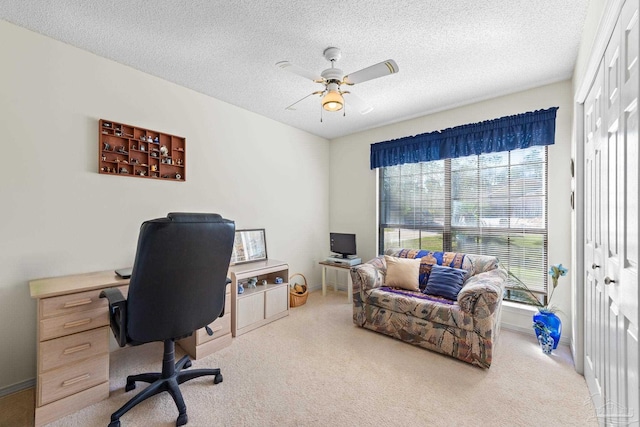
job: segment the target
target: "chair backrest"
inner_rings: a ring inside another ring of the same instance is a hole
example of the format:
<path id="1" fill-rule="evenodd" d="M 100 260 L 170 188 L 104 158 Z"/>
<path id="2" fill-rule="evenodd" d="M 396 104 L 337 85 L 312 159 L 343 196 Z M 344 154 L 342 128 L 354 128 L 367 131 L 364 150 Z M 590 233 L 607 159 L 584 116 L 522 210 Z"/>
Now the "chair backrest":
<path id="1" fill-rule="evenodd" d="M 226 280 L 234 241 L 235 225 L 233 221 L 227 220 L 216 214 L 170 213 L 167 217 L 144 222 L 141 226 L 136 254 L 131 277 L 127 302 L 127 340 L 134 344 L 182 338 L 214 321 L 223 311 L 225 300 Z"/>

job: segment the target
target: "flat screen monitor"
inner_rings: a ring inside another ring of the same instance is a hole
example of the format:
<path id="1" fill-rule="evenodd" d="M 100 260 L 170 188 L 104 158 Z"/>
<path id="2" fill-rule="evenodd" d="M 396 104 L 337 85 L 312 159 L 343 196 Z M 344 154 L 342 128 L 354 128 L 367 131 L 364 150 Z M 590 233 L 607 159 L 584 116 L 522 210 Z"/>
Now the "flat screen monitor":
<path id="1" fill-rule="evenodd" d="M 342 255 L 343 259 L 350 255 L 356 255 L 356 234 L 336 233 L 330 233 L 330 248 L 331 252 Z"/>

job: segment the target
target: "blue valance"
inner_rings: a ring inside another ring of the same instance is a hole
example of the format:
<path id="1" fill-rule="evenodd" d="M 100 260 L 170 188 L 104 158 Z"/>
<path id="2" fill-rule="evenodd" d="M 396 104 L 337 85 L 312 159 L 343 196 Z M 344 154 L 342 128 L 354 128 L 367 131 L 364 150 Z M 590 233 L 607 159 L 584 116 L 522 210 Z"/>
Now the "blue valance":
<path id="1" fill-rule="evenodd" d="M 507 151 L 537 146 L 554 144 L 555 134 L 555 123 L 557 107 L 552 107 L 545 110 L 539 110 L 446 129 L 388 141 L 371 144 L 370 165 L 371 169 L 408 163 L 414 163 L 476 155 L 485 153 Z"/>

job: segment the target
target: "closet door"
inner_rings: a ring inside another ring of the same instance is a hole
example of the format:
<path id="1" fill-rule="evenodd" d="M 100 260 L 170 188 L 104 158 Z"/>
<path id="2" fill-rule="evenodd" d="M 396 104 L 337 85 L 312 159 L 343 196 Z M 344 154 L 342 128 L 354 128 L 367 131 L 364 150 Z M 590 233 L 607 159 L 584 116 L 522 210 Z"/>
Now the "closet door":
<path id="1" fill-rule="evenodd" d="M 585 191 L 584 251 L 585 303 L 584 311 L 585 315 L 585 375 L 595 406 L 600 408 L 603 403 L 602 383 L 605 369 L 604 352 L 606 346 L 604 319 L 606 301 L 602 273 L 604 253 L 602 222 L 602 211 L 605 205 L 602 201 L 603 196 L 603 161 L 602 148 L 605 137 L 604 125 L 602 117 L 604 93 L 603 64 L 602 61 L 584 105 L 584 111 L 585 159 L 584 163 Z"/>
<path id="2" fill-rule="evenodd" d="M 638 22 L 638 0 L 626 0 L 605 52 L 603 61 L 585 104 L 585 273 L 585 375 L 601 424 L 607 425 L 637 423 L 640 409 L 638 369 L 638 199 L 640 184 L 638 177 L 639 160 L 638 153 L 638 93 L 639 79 L 638 48 L 640 37 Z M 589 111 L 594 111 L 602 107 L 601 125 L 590 125 Z M 598 101 L 598 93 L 603 94 Z"/>
<path id="3" fill-rule="evenodd" d="M 639 71 L 639 47 L 640 41 L 639 4 L 637 0 L 627 0 L 620 15 L 620 99 L 617 159 L 617 220 L 619 227 L 617 235 L 618 255 L 616 260 L 606 272 L 611 281 L 608 287 L 612 300 L 618 302 L 619 314 L 611 319 L 616 322 L 610 326 L 612 336 L 609 345 L 616 348 L 615 355 L 617 359 L 610 362 L 611 385 L 607 380 L 607 398 L 625 408 L 628 414 L 633 414 L 632 422 L 638 423 L 640 419 L 639 368 L 639 353 L 638 328 L 639 324 L 638 299 L 638 243 L 640 235 L 638 229 L 638 202 L 640 191 L 640 183 L 638 171 L 640 167 L 638 144 L 639 120 L 640 116 L 638 106 L 640 76 Z M 611 413 L 610 423 L 615 421 L 616 413 Z"/>

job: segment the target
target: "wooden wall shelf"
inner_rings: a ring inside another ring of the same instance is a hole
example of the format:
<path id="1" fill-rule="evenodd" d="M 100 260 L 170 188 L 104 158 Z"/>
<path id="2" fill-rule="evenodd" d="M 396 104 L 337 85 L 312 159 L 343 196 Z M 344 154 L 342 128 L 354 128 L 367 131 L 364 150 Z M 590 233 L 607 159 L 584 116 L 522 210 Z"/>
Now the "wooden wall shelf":
<path id="1" fill-rule="evenodd" d="M 102 119 L 99 121 L 98 158 L 98 173 L 104 174 L 185 182 L 186 178 L 186 138 L 116 122 Z"/>

